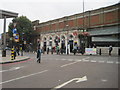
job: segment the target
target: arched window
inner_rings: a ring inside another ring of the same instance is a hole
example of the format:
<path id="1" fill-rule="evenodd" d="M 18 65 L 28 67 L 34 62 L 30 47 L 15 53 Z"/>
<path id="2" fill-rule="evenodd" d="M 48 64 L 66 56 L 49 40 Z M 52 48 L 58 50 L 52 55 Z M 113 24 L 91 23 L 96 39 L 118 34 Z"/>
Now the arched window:
<path id="1" fill-rule="evenodd" d="M 46 37 L 44 37 L 44 41 L 46 41 Z"/>
<path id="2" fill-rule="evenodd" d="M 71 40 L 73 37 L 72 33 L 69 37 L 70 37 Z"/>
<path id="3" fill-rule="evenodd" d="M 49 40 L 52 40 L 52 37 L 50 37 Z"/>

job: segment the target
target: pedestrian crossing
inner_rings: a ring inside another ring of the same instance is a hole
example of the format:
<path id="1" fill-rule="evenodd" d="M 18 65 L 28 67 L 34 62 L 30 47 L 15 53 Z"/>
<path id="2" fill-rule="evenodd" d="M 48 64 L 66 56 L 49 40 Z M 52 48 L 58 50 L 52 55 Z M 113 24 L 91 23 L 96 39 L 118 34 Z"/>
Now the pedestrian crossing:
<path id="1" fill-rule="evenodd" d="M 87 63 L 87 62 L 94 63 L 101 63 L 114 64 L 120 64 L 120 61 L 109 61 L 105 60 L 107 61 L 99 60 L 95 60 L 83 59 L 67 59 L 63 58 L 59 59 L 47 58 L 44 60 L 50 60 L 63 61 L 77 61 Z"/>

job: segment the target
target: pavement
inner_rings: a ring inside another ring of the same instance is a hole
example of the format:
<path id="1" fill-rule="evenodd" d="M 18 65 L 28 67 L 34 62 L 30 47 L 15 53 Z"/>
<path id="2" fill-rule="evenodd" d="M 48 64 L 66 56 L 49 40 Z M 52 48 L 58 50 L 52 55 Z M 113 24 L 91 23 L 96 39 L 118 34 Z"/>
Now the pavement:
<path id="1" fill-rule="evenodd" d="M 17 57 L 13 60 L 11 60 L 11 55 L 6 55 L 6 57 L 2 57 L 2 54 L 0 52 L 0 64 L 4 64 L 17 62 L 24 61 L 30 59 L 28 56 L 15 56 Z"/>

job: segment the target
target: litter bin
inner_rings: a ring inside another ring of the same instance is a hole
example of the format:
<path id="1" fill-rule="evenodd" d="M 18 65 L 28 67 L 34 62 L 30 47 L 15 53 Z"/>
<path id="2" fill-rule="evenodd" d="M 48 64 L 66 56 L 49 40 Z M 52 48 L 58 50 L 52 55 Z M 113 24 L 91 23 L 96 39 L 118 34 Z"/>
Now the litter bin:
<path id="1" fill-rule="evenodd" d="M 2 50 L 2 57 L 6 57 L 6 50 L 4 50 L 6 49 Z"/>

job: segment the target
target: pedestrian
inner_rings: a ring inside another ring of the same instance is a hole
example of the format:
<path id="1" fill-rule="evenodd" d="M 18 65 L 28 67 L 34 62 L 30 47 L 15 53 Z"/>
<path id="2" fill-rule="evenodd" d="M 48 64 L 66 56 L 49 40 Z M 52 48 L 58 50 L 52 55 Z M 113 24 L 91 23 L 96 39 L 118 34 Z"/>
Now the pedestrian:
<path id="1" fill-rule="evenodd" d="M 59 45 L 57 45 L 56 50 L 57 54 L 59 54 Z"/>
<path id="2" fill-rule="evenodd" d="M 74 45 L 74 51 L 73 49 L 74 55 L 75 55 L 77 51 L 77 45 Z"/>
<path id="3" fill-rule="evenodd" d="M 61 54 L 63 54 L 63 49 L 61 47 L 60 50 Z"/>
<path id="4" fill-rule="evenodd" d="M 47 54 L 49 54 L 49 46 L 47 49 Z"/>
<path id="5" fill-rule="evenodd" d="M 20 53 L 19 55 L 19 49 L 20 48 L 16 47 L 16 51 L 19 57 Z"/>
<path id="6" fill-rule="evenodd" d="M 41 63 L 41 51 L 40 47 L 38 47 L 37 54 L 37 62 L 40 63 Z"/>
<path id="7" fill-rule="evenodd" d="M 93 44 L 93 48 L 96 48 L 96 44 Z"/>
<path id="8" fill-rule="evenodd" d="M 13 47 L 14 53 L 14 60 L 16 57 L 16 49 L 17 48 Z"/>
<path id="9" fill-rule="evenodd" d="M 52 46 L 51 53 L 52 54 L 53 54 L 54 48 Z"/>
<path id="10" fill-rule="evenodd" d="M 23 55 L 23 51 L 22 47 L 20 47 L 21 55 L 22 57 Z"/>
<path id="11" fill-rule="evenodd" d="M 109 48 L 109 54 L 110 56 L 113 49 L 112 45 L 110 45 Z"/>

